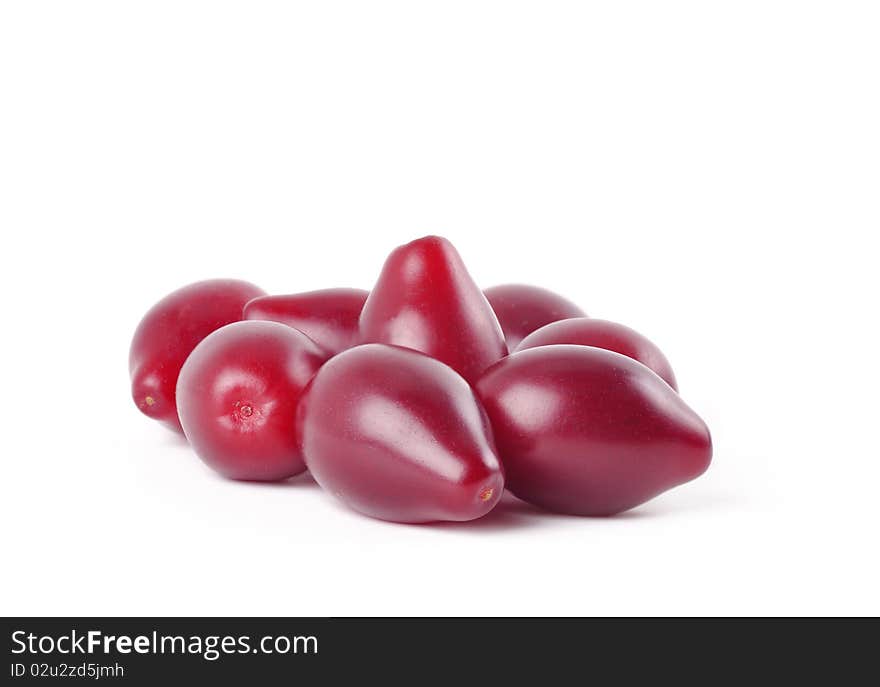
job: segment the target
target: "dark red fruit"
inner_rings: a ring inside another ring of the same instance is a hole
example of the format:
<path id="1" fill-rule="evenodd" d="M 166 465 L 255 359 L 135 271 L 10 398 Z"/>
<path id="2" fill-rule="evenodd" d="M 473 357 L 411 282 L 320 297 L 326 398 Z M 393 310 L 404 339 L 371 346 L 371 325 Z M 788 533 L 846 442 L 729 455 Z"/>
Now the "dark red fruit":
<path id="1" fill-rule="evenodd" d="M 675 375 L 668 360 L 659 348 L 648 339 L 629 327 L 610 321 L 591 318 L 574 318 L 559 321 L 549 324 L 537 330 L 523 339 L 516 349 L 518 351 L 536 347 L 557 344 L 571 344 L 591 346 L 616 352 L 634 359 L 651 369 L 668 383 L 672 388 L 677 390 Z"/>
<path id="2" fill-rule="evenodd" d="M 562 319 L 587 316 L 578 306 L 554 292 L 538 287 L 520 284 L 506 284 L 492 287 L 484 291 L 485 295 L 498 318 L 506 338 L 508 348 L 512 352 L 523 338 L 544 325 Z"/>
<path id="3" fill-rule="evenodd" d="M 455 248 L 444 238 L 429 236 L 399 247 L 388 257 L 378 280 L 366 302 L 360 317 L 361 341 L 399 345 L 423 352 L 447 364 L 472 383 L 489 366 L 507 353 L 502 330 L 487 300 L 471 278 Z"/>
<path id="4" fill-rule="evenodd" d="M 187 357 L 197 344 L 209 334 L 224 325 L 241 320 L 243 307 L 250 300 L 265 293 L 255 285 L 242 281 L 227 279 L 219 279 L 193 283 L 169 294 L 150 309 L 138 325 L 131 344 L 129 360 L 132 394 L 135 404 L 147 416 L 160 421 L 173 429 L 180 431 L 175 398 L 175 389 L 180 369 Z"/>
<path id="5" fill-rule="evenodd" d="M 181 369 L 177 389 L 179 415 L 186 436 L 201 459 L 216 471 L 232 479 L 264 481 L 281 480 L 305 470 L 295 429 L 296 408 L 303 389 L 328 356 L 302 332 L 275 322 L 246 321 L 228 325 L 209 335 L 193 351 Z"/>
<path id="6" fill-rule="evenodd" d="M 617 353 L 593 347 L 552 344 L 515 353 L 491 367 L 476 386 L 489 415 L 500 455 L 504 463 L 508 488 L 519 498 L 553 511 L 581 515 L 610 515 L 630 509 L 673 487 L 700 476 L 710 464 L 712 448 L 708 427 L 669 385 L 644 365 Z"/>
<path id="7" fill-rule="evenodd" d="M 359 289 L 337 288 L 287 295 L 262 296 L 251 301 L 244 307 L 244 319 L 275 321 L 295 328 L 303 332 L 330 354 L 337 354 L 357 343 L 359 317 L 369 292 Z"/>
<path id="8" fill-rule="evenodd" d="M 298 425 L 307 467 L 320 485 L 359 512 L 381 519 L 410 523 L 471 520 L 483 516 L 494 507 L 502 493 L 504 481 L 485 413 L 468 383 L 447 366 L 420 353 L 403 348 L 374 344 L 352 348 L 327 362 L 312 381 L 299 404 Z"/>

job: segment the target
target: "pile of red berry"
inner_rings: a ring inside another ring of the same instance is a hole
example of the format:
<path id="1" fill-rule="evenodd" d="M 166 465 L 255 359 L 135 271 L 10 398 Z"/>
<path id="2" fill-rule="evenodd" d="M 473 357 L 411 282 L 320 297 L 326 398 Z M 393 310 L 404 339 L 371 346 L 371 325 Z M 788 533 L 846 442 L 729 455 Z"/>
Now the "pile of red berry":
<path id="1" fill-rule="evenodd" d="M 283 480 L 308 469 L 322 487 L 363 514 L 397 522 L 464 521 L 482 517 L 497 504 L 505 487 L 519 498 L 551 511 L 583 515 L 610 515 L 632 508 L 664 491 L 699 476 L 709 466 L 712 450 L 708 427 L 679 396 L 672 370 L 663 353 L 642 335 L 620 324 L 587 317 L 577 306 L 551 292 L 531 286 L 507 285 L 480 291 L 451 243 L 433 235 L 399 247 L 390 255 L 373 290 L 337 289 L 271 297 L 252 284 L 234 280 L 201 281 L 169 294 L 145 315 L 134 336 L 129 357 L 133 399 L 142 412 L 183 433 L 201 459 L 219 473 L 237 480 Z"/>

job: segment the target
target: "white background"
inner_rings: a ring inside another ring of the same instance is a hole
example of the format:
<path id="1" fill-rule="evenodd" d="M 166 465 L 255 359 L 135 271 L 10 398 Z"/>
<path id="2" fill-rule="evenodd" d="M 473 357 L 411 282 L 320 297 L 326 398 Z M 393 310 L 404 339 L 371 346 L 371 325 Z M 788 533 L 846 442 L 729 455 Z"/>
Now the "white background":
<path id="1" fill-rule="evenodd" d="M 4 2 L 0 11 L 0 221 L 4 307 L 0 417 L 2 435 L 0 611 L 4 614 L 878 614 L 880 453 L 878 446 L 877 232 L 880 227 L 880 13 L 874 2 L 308 2 Z M 309 478 L 274 486 L 242 485 L 215 478 L 175 436 L 139 415 L 128 397 L 127 358 L 130 335 L 144 311 L 163 294 L 193 280 L 218 276 L 246 278 L 275 293 L 347 285 L 369 288 L 391 248 L 428 232 L 451 238 L 481 285 L 522 280 L 548 286 L 578 301 L 590 314 L 628 323 L 656 341 L 673 362 L 684 396 L 714 430 L 715 460 L 707 475 L 622 517 L 604 520 L 542 515 L 511 499 L 473 525 L 400 526 L 362 518 L 325 496 Z"/>

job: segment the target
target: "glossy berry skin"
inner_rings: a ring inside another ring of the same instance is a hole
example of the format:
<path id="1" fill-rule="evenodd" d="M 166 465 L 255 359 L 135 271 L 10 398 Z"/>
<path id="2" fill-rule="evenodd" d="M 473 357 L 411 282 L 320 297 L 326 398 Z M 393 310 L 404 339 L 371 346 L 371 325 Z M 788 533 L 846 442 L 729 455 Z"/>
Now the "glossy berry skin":
<path id="1" fill-rule="evenodd" d="M 488 288 L 484 292 L 502 327 L 509 350 L 513 351 L 524 337 L 547 324 L 562 319 L 587 316 L 585 312 L 572 302 L 553 292 L 539 287 L 521 284 L 505 284 Z"/>
<path id="2" fill-rule="evenodd" d="M 471 383 L 490 365 L 507 354 L 503 333 L 495 315 L 486 299 L 468 273 L 458 253 L 451 243 L 441 237 L 429 236 L 399 247 L 390 254 L 375 286 L 367 300 L 360 317 L 361 342 L 391 344 L 418 350 L 449 365 Z"/>
<path id="3" fill-rule="evenodd" d="M 678 390 L 674 373 L 668 359 L 654 343 L 636 331 L 619 323 L 593 318 L 574 318 L 559 321 L 549 324 L 537 330 L 523 339 L 515 350 L 519 351 L 536 347 L 557 344 L 570 344 L 591 346 L 616 352 L 638 361 L 652 370 L 669 384 L 672 388 Z"/>
<path id="4" fill-rule="evenodd" d="M 181 431 L 175 400 L 175 390 L 179 372 L 186 358 L 199 342 L 212 332 L 227 324 L 241 320 L 244 305 L 253 298 L 265 294 L 259 287 L 247 282 L 229 279 L 217 279 L 193 283 L 171 293 L 154 305 L 143 318 L 137 328 L 130 347 L 129 364 L 132 398 L 141 412 L 177 431 Z"/>
<path id="5" fill-rule="evenodd" d="M 498 449 L 505 466 L 508 487 L 517 497 L 551 511 L 588 516 L 609 516 L 633 508 L 666 490 L 697 477 L 707 469 L 713 451 L 708 427 L 671 387 L 644 365 L 617 353 L 593 347 L 570 345 L 554 345 L 534 348 L 512 354 L 489 369 L 476 387 L 491 420 Z"/>
<path id="6" fill-rule="evenodd" d="M 369 292 L 359 289 L 337 288 L 287 295 L 262 296 L 251 301 L 244 307 L 244 319 L 274 321 L 299 329 L 332 356 L 357 344 L 359 318 Z"/>
<path id="7" fill-rule="evenodd" d="M 380 519 L 409 523 L 473 520 L 492 510 L 503 492 L 504 480 L 485 413 L 468 383 L 446 365 L 413 350 L 372 343 L 350 349 L 327 362 L 308 387 L 299 405 L 298 426 L 306 462 L 312 475 L 321 486 L 359 512 Z"/>
<path id="8" fill-rule="evenodd" d="M 180 373 L 177 388 L 179 415 L 185 434 L 195 451 L 206 464 L 226 477 L 240 480 L 269 481 L 285 479 L 305 470 L 295 429 L 296 407 L 303 390 L 327 357 L 306 335 L 294 329 L 275 322 L 247 321 L 231 324 L 216 331 L 204 339 L 189 356 Z"/>

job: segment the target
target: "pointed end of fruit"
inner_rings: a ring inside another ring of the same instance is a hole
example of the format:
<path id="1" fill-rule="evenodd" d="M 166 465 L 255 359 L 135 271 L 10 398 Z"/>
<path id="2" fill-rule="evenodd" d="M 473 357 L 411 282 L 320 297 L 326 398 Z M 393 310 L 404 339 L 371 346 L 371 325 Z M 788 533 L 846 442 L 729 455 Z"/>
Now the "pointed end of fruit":
<path id="1" fill-rule="evenodd" d="M 480 485 L 475 492 L 470 492 L 475 495 L 470 508 L 471 512 L 467 519 L 475 519 L 485 515 L 495 508 L 503 493 L 504 487 L 503 477 L 499 474 L 494 474 L 486 478 Z"/>
<path id="2" fill-rule="evenodd" d="M 176 417 L 176 410 L 172 401 L 168 399 L 161 387 L 161 381 L 159 376 L 148 371 L 136 373 L 133 377 L 131 390 L 134 403 L 142 413 L 154 419 L 165 420 L 171 417 Z"/>
<path id="3" fill-rule="evenodd" d="M 682 482 L 693 480 L 706 472 L 711 463 L 713 452 L 712 438 L 708 426 L 700 419 L 699 425 L 692 434 L 683 468 Z"/>
<path id="4" fill-rule="evenodd" d="M 411 241 L 404 246 L 409 247 L 418 247 L 425 246 L 423 247 L 440 246 L 451 246 L 451 243 L 445 238 L 438 235 L 430 234 Z"/>
<path id="5" fill-rule="evenodd" d="M 133 399 L 139 410 L 146 415 L 159 420 L 163 417 L 166 404 L 159 394 L 155 390 L 145 393 L 141 391 L 133 390 Z"/>
<path id="6" fill-rule="evenodd" d="M 444 264 L 462 267 L 460 255 L 454 245 L 446 238 L 436 235 L 427 235 L 400 246 L 392 253 L 405 261 L 409 265 L 417 264 L 438 266 Z"/>

